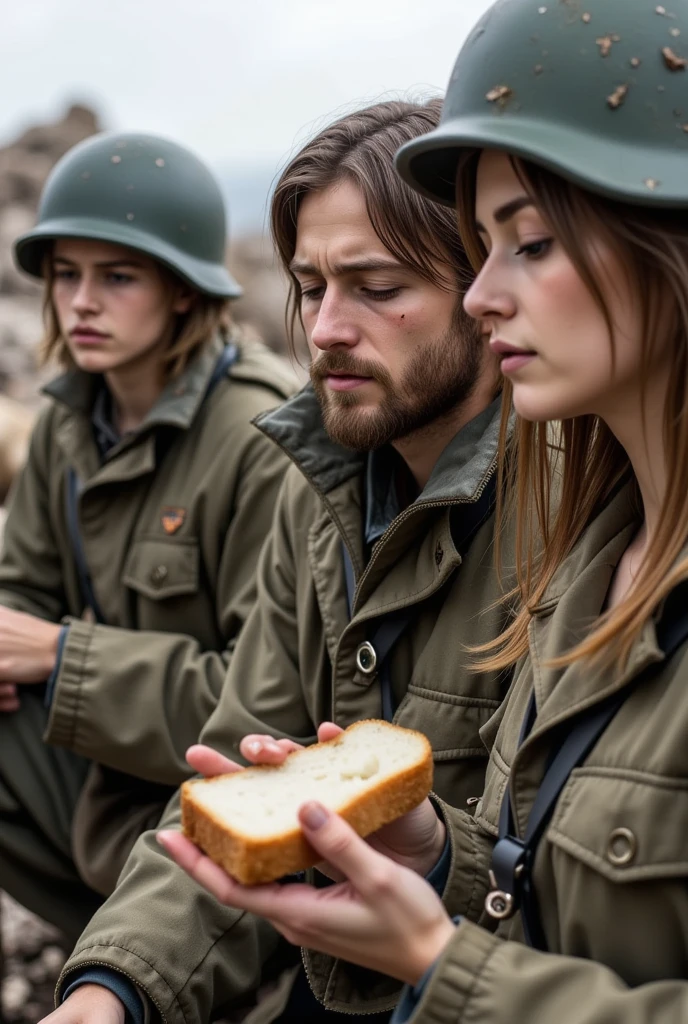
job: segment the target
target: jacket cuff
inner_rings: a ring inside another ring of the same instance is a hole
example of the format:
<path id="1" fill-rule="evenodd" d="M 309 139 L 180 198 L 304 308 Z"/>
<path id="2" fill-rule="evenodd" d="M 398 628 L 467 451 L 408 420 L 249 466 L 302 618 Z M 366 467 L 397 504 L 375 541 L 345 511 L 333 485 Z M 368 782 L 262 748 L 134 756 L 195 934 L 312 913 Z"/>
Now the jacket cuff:
<path id="1" fill-rule="evenodd" d="M 115 971 L 105 968 L 95 968 L 86 968 L 81 972 L 73 975 L 61 994 L 61 1002 L 65 1001 L 73 991 L 86 984 L 95 984 L 107 989 L 113 993 L 125 1007 L 125 1024 L 144 1024 L 144 1010 L 142 1002 L 135 985 L 127 978 Z"/>
<path id="2" fill-rule="evenodd" d="M 86 673 L 87 661 L 94 633 L 94 625 L 82 620 L 74 619 L 69 621 L 60 663 L 52 693 L 52 701 L 44 741 L 56 746 L 72 749 L 81 709 L 81 692 Z"/>
<path id="3" fill-rule="evenodd" d="M 435 1024 L 456 1024 L 456 1020 L 462 1020 L 476 985 L 488 961 L 503 941 L 472 922 L 464 920 L 458 926 L 456 932 L 437 961 L 410 1017 L 400 1019 L 398 1024 L 421 1024 L 425 1021 L 431 1021 Z"/>

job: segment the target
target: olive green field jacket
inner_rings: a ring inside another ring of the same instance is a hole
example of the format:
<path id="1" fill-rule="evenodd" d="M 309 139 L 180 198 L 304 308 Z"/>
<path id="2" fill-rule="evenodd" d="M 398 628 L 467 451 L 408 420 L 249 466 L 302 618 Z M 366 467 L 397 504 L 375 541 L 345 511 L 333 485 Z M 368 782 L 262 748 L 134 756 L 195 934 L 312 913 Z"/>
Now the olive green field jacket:
<path id="1" fill-rule="evenodd" d="M 161 807 L 190 771 L 184 756 L 215 707 L 236 638 L 255 601 L 255 570 L 260 549 L 269 530 L 276 497 L 288 461 L 254 429 L 249 420 L 295 391 L 295 380 L 279 358 L 258 344 L 240 342 L 240 357 L 203 401 L 223 344 L 218 337 L 194 359 L 182 375 L 169 384 L 139 430 L 127 436 L 101 461 L 90 422 L 96 378 L 78 371 L 65 374 L 44 389 L 52 400 L 40 415 L 32 437 L 28 461 L 11 492 L 0 566 L 0 604 L 69 626 L 53 696 L 44 742 L 66 748 L 94 762 L 76 813 L 74 841 L 78 867 L 105 861 L 97 847 L 109 832 L 110 840 L 137 808 L 156 801 Z M 75 469 L 81 485 L 78 508 L 83 546 L 96 597 L 107 625 L 86 620 L 67 519 L 65 492 L 68 467 Z M 101 891 L 109 886 L 89 876 L 88 881 Z M 160 458 L 159 441 L 164 434 L 166 450 Z"/>
<path id="2" fill-rule="evenodd" d="M 474 817 L 445 807 L 452 828 L 453 864 L 444 900 L 451 915 L 465 915 L 437 964 L 408 1024 L 668 1024 L 688 1022 L 688 643 L 666 659 L 658 644 L 656 621 L 647 622 L 621 674 L 582 663 L 556 670 L 547 664 L 581 640 L 603 607 L 616 566 L 637 529 L 637 507 L 626 486 L 598 516 L 561 567 L 533 618 L 528 653 L 518 668 L 510 695 L 482 735 L 492 748 L 484 792 Z M 575 715 L 624 690 L 628 696 L 583 763 L 571 773 L 538 848 L 533 875 L 548 953 L 526 947 L 520 916 L 496 924 L 484 911 L 490 861 L 504 793 L 509 786 L 518 834 L 522 837 L 547 763 Z M 322 980 L 316 991 L 329 1007 L 362 1011 L 393 1003 L 394 982 L 309 952 L 310 974 Z M 518 748 L 521 726 L 534 690 L 538 715 L 528 739 Z"/>
<path id="3" fill-rule="evenodd" d="M 391 655 L 390 671 L 398 704 L 394 721 L 427 734 L 434 752 L 435 791 L 459 806 L 482 792 L 487 753 L 479 734 L 499 706 L 507 687 L 503 675 L 480 675 L 469 670 L 466 646 L 492 639 L 506 623 L 493 553 L 494 514 L 488 514 L 463 558 L 455 546 L 450 527 L 451 508 L 472 508 L 495 472 L 500 414 L 498 401 L 465 426 L 443 452 L 422 494 L 394 519 L 365 562 L 363 549 L 365 457 L 343 449 L 327 438 L 313 389 L 309 386 L 277 410 L 258 419 L 258 427 L 295 462 L 285 477 L 269 540 L 262 552 L 258 576 L 258 599 L 237 643 L 220 700 L 201 740 L 235 758 L 242 736 L 256 731 L 311 744 L 320 721 L 333 720 L 342 726 L 382 714 L 379 678 L 360 674 L 354 658 L 373 621 L 404 607 L 418 609 Z M 281 941 L 269 924 L 220 905 L 177 868 L 148 833 L 138 842 L 111 897 L 95 915 L 66 966 L 63 978 L 90 964 L 107 965 L 133 979 L 161 1019 L 171 1024 L 206 1024 L 222 1008 L 256 992 Z M 342 544 L 348 548 L 357 578 L 352 619 L 348 615 Z M 252 1024 L 275 1019 L 268 999 L 250 1017 Z M 171 804 L 163 826 L 179 827 L 178 804 Z"/>

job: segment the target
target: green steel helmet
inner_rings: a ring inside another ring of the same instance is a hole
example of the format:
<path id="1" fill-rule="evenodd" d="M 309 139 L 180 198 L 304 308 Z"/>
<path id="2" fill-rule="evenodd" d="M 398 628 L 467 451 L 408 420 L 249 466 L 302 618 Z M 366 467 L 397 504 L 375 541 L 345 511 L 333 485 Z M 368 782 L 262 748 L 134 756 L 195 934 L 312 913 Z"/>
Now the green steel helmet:
<path id="1" fill-rule="evenodd" d="M 454 205 L 456 172 L 460 151 L 466 147 L 498 149 L 532 161 L 589 190 L 611 198 L 645 206 L 688 207 L 688 0 L 637 0 L 498 0 L 478 22 L 461 50 L 451 76 L 439 126 L 429 134 L 407 143 L 397 154 L 397 168 L 404 179 L 418 191 L 447 205 Z"/>
<path id="2" fill-rule="evenodd" d="M 201 292 L 212 296 L 234 298 L 243 293 L 224 265 L 226 241 L 226 218 L 224 202 L 217 182 L 206 166 L 192 152 L 172 141 L 147 134 L 101 133 L 73 147 L 54 167 L 44 186 L 35 228 L 18 239 L 13 249 L 18 266 L 33 276 L 41 277 L 46 243 L 57 238 L 76 238 L 104 241 L 132 248 L 156 259 Z"/>

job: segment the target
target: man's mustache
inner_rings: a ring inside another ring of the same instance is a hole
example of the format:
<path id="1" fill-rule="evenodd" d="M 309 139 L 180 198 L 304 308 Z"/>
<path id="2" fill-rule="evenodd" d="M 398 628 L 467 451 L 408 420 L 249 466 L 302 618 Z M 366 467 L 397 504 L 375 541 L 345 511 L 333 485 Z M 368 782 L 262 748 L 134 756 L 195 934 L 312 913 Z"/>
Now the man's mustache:
<path id="1" fill-rule="evenodd" d="M 356 377 L 372 378 L 385 385 L 389 382 L 389 374 L 386 369 L 373 361 L 356 359 L 345 352 L 329 352 L 321 355 L 311 364 L 310 373 L 312 381 L 321 380 L 334 373 Z"/>

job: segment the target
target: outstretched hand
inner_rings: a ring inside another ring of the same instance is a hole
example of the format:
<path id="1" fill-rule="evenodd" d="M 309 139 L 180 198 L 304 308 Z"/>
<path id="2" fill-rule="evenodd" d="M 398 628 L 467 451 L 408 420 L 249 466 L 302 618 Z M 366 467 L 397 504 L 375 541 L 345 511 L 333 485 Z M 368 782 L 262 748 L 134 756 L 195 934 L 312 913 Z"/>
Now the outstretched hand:
<path id="1" fill-rule="evenodd" d="M 289 941 L 380 972 L 414 986 L 444 949 L 455 929 L 435 892 L 417 873 L 387 858 L 364 841 L 339 817 L 313 801 L 300 808 L 299 817 L 307 841 L 346 880 L 321 890 L 305 884 L 272 884 L 247 888 L 237 883 L 179 832 L 158 832 L 158 841 L 186 872 L 224 904 L 263 916 Z"/>

